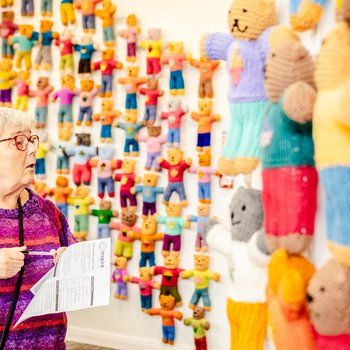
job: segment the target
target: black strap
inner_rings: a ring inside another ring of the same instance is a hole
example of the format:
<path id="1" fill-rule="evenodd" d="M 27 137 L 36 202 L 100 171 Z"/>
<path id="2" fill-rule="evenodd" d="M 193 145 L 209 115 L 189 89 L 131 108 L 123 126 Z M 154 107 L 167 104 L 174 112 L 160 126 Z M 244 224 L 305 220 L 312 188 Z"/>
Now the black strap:
<path id="1" fill-rule="evenodd" d="M 2 334 L 0 345 L 0 350 L 4 350 L 9 333 L 14 313 L 17 303 L 21 287 L 24 270 L 24 265 L 18 274 L 18 278 L 16 283 L 13 297 L 7 318 L 3 333 Z M 23 214 L 21 201 L 19 197 L 17 203 L 18 203 L 19 215 L 19 236 L 20 246 L 24 246 L 24 239 L 23 218 Z"/>

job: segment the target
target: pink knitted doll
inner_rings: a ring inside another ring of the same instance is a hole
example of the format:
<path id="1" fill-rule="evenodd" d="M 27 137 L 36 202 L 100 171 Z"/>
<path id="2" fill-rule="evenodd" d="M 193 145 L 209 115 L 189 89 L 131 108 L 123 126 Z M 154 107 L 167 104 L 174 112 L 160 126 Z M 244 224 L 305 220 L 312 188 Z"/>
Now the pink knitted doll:
<path id="1" fill-rule="evenodd" d="M 140 28 L 138 25 L 138 20 L 135 14 L 131 14 L 127 16 L 127 29 L 118 31 L 118 35 L 125 39 L 127 42 L 127 55 L 126 60 L 129 62 L 135 62 L 136 60 L 137 48 L 137 39 L 140 32 Z"/>
<path id="2" fill-rule="evenodd" d="M 28 109 L 28 98 L 30 95 L 30 71 L 21 71 L 17 73 L 17 76 L 15 80 L 15 84 L 17 88 L 17 95 L 14 108 L 23 111 L 27 111 Z"/>

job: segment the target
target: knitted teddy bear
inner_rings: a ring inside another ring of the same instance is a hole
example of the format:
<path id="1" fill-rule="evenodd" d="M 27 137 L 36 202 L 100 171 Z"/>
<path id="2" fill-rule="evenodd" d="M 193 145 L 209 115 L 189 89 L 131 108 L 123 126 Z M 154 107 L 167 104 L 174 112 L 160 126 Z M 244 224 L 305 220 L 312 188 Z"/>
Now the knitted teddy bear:
<path id="1" fill-rule="evenodd" d="M 137 40 L 140 33 L 141 29 L 138 24 L 138 19 L 135 14 L 131 14 L 129 15 L 128 15 L 126 20 L 127 28 L 123 30 L 118 31 L 118 35 L 125 39 L 127 43 L 127 52 L 126 61 L 129 62 L 135 62 L 136 60 L 137 48 Z"/>
<path id="2" fill-rule="evenodd" d="M 8 58 L 12 59 L 14 55 L 14 50 L 13 46 L 9 44 L 8 40 L 9 36 L 14 34 L 14 32 L 18 29 L 18 25 L 14 23 L 14 19 L 15 15 L 14 11 L 2 11 L 1 16 L 0 29 L 0 35 L 2 42 L 2 51 L 1 49 L 2 58 Z"/>
<path id="3" fill-rule="evenodd" d="M 60 51 L 60 63 L 59 67 L 61 74 L 67 74 L 74 75 L 74 56 L 73 58 L 74 46 L 73 41 L 75 41 L 73 31 L 65 27 L 60 34 L 60 38 L 55 40 L 54 44 L 59 47 Z"/>
<path id="4" fill-rule="evenodd" d="M 312 138 L 312 126 L 311 122 L 316 94 L 314 87 L 313 70 L 313 64 L 310 54 L 299 42 L 290 42 L 276 46 L 272 49 L 266 61 L 265 74 L 265 88 L 269 103 L 266 112 L 262 135 L 263 199 L 265 214 L 265 230 L 270 250 L 285 248 L 288 252 L 300 254 L 308 249 L 313 237 L 315 216 L 317 201 L 317 172 L 314 165 L 314 146 Z M 281 66 L 286 68 L 281 70 Z"/>
<path id="5" fill-rule="evenodd" d="M 187 326 L 192 326 L 193 330 L 195 347 L 195 350 L 207 350 L 206 330 L 207 331 L 208 331 L 210 327 L 210 323 L 205 319 L 205 309 L 201 307 L 196 306 L 193 311 L 193 317 L 185 318 L 183 323 Z"/>
<path id="6" fill-rule="evenodd" d="M 88 79 L 89 80 L 84 79 L 79 81 L 81 86 L 79 97 L 79 111 L 78 120 L 76 121 L 76 125 L 81 126 L 84 119 L 85 119 L 85 126 L 92 126 L 93 108 L 94 97 L 97 96 L 99 89 L 99 85 L 95 85 L 94 80 Z"/>

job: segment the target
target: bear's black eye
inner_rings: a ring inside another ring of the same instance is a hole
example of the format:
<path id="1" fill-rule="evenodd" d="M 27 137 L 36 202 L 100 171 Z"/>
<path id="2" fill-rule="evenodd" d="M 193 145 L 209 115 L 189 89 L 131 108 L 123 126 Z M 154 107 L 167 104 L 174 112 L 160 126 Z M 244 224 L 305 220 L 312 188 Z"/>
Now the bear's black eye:
<path id="1" fill-rule="evenodd" d="M 247 13 L 248 11 L 246 9 L 242 9 L 242 12 Z"/>
<path id="2" fill-rule="evenodd" d="M 245 211 L 246 210 L 246 206 L 244 204 L 241 209 L 243 210 L 241 211 Z"/>
<path id="3" fill-rule="evenodd" d="M 320 287 L 320 292 L 325 292 L 325 288 L 324 287 Z"/>

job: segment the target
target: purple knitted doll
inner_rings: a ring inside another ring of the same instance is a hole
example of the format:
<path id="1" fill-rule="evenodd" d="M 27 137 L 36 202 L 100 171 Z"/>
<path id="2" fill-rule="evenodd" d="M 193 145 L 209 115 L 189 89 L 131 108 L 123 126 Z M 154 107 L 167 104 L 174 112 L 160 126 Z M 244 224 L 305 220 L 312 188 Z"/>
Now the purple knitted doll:
<path id="1" fill-rule="evenodd" d="M 116 268 L 113 273 L 112 276 L 112 282 L 116 283 L 117 284 L 117 288 L 113 298 L 117 299 L 126 300 L 128 296 L 128 291 L 127 284 L 128 278 L 126 269 L 127 265 L 127 258 L 123 256 L 120 256 L 116 258 L 115 264 Z"/>

